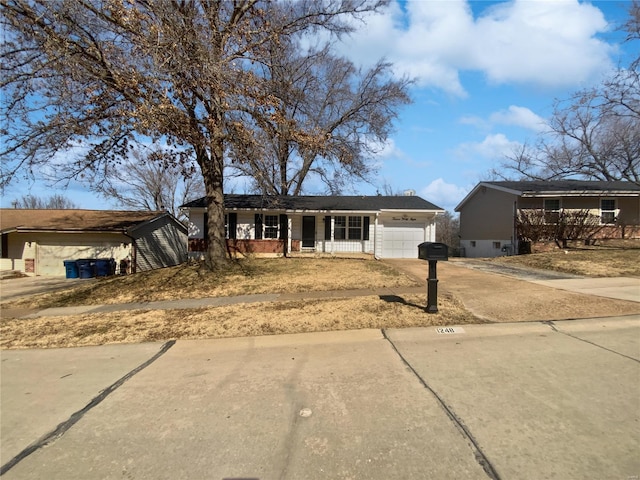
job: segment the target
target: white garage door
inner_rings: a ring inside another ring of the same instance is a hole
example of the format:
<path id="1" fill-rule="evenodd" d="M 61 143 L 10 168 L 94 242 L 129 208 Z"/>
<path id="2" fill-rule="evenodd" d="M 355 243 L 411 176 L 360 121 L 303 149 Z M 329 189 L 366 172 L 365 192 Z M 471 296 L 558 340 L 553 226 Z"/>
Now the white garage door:
<path id="1" fill-rule="evenodd" d="M 385 223 L 382 233 L 382 258 L 417 258 L 418 254 L 418 245 L 425 241 L 425 234 L 423 226 L 419 226 L 414 222 L 395 222 L 391 223 Z"/>
<path id="2" fill-rule="evenodd" d="M 118 246 L 109 244 L 102 242 L 83 242 L 85 245 L 75 245 L 71 243 L 59 242 L 52 242 L 38 245 L 38 257 L 37 274 L 48 276 L 63 276 L 67 273 L 64 264 L 64 260 L 72 260 L 84 258 L 111 258 L 116 254 Z"/>

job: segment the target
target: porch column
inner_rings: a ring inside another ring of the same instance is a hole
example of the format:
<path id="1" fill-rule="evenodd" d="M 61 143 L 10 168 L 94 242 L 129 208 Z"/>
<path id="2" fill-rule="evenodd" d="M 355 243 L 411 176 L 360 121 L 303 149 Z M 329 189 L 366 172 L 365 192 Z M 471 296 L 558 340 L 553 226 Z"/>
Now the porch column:
<path id="1" fill-rule="evenodd" d="M 292 252 L 292 219 L 290 215 L 288 215 L 287 224 L 288 231 L 287 240 L 288 244 L 287 249 L 288 252 Z"/>

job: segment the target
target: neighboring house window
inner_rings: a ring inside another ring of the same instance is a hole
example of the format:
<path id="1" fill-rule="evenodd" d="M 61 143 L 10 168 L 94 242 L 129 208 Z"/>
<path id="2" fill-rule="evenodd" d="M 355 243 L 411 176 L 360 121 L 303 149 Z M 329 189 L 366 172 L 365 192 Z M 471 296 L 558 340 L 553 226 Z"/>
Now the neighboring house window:
<path id="1" fill-rule="evenodd" d="M 493 248 L 496 249 L 500 249 L 501 247 L 501 243 L 497 241 L 494 241 L 493 244 Z"/>
<path id="2" fill-rule="evenodd" d="M 265 215 L 264 226 L 264 238 L 271 239 L 278 239 L 279 217 L 276 215 Z"/>
<path id="3" fill-rule="evenodd" d="M 471 247 L 476 247 L 476 241 L 470 241 Z"/>
<path id="4" fill-rule="evenodd" d="M 615 199 L 601 199 L 601 224 L 611 224 L 615 223 L 616 215 L 616 204 Z"/>
<path id="5" fill-rule="evenodd" d="M 545 223 L 557 223 L 559 219 L 560 209 L 560 199 L 544 199 L 544 204 L 543 204 Z"/>

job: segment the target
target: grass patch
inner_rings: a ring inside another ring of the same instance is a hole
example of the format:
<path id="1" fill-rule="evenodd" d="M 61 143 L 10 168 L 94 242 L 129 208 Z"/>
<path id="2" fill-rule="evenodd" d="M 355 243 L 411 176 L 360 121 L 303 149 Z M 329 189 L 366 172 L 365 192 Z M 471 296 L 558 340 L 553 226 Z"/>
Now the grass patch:
<path id="1" fill-rule="evenodd" d="M 384 297 L 372 296 L 344 299 L 298 301 L 251 304 L 199 309 L 115 312 L 108 314 L 92 314 L 61 317 L 44 317 L 33 319 L 3 319 L 0 325 L 0 348 L 47 348 L 98 345 L 113 343 L 135 343 L 176 339 L 198 339 L 297 333 L 374 328 L 394 328 L 456 325 L 482 322 L 472 315 L 457 301 L 449 295 L 441 295 L 439 299 L 439 313 L 430 315 L 424 311 L 425 297 L 420 295 Z"/>
<path id="2" fill-rule="evenodd" d="M 2 308 L 46 308 L 88 305 L 129 303 L 269 293 L 295 293 L 302 292 L 359 289 L 368 289 L 419 286 L 413 279 L 380 262 L 368 259 L 324 258 L 251 258 L 232 263 L 225 271 L 213 273 L 202 269 L 195 265 L 184 265 L 119 277 L 114 277 L 81 283 L 73 288 L 48 294 L 36 295 L 23 299 L 2 303 Z"/>
<path id="3" fill-rule="evenodd" d="M 498 257 L 489 261 L 503 264 L 524 266 L 533 268 L 556 271 L 591 277 L 640 277 L 640 241 L 610 242 L 603 245 L 593 246 L 574 246 L 570 248 L 555 250 L 551 252 L 505 257 Z"/>

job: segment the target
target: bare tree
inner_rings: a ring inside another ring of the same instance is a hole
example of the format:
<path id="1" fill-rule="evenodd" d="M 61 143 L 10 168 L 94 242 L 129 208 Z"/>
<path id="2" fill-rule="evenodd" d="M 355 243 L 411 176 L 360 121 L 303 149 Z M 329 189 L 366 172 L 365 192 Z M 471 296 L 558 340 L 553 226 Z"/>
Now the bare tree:
<path id="1" fill-rule="evenodd" d="M 245 107 L 258 105 L 269 108 L 273 101 L 266 81 L 258 68 L 267 54 L 268 45 L 281 39 L 320 29 L 337 34 L 352 31 L 354 23 L 347 20 L 378 9 L 386 0 L 286 0 L 279 2 L 260 0 L 210 1 L 200 0 L 156 0 L 1 0 L 5 41 L 2 46 L 3 76 L 0 83 L 4 91 L 3 117 L 8 119 L 4 129 L 1 155 L 9 161 L 3 163 L 2 184 L 10 181 L 17 173 L 33 171 L 74 146 L 83 151 L 74 158 L 65 158 L 61 176 L 74 179 L 89 171 L 91 175 L 108 175 L 128 153 L 130 141 L 146 137 L 190 150 L 184 158 L 195 158 L 203 176 L 208 214 L 208 239 L 207 266 L 213 270 L 228 263 L 224 230 L 223 192 L 225 156 L 232 146 L 246 141 L 252 129 L 245 127 Z"/>
<path id="2" fill-rule="evenodd" d="M 535 243 L 542 241 L 554 241 L 559 248 L 566 248 L 569 241 L 581 240 L 590 242 L 604 227 L 599 216 L 592 213 L 587 209 L 579 210 L 568 210 L 553 214 L 551 219 L 548 212 L 540 209 L 519 209 L 516 218 L 516 226 L 519 239 Z"/>
<path id="3" fill-rule="evenodd" d="M 91 181 L 92 189 L 107 199 L 112 200 L 123 207 L 138 210 L 150 210 L 155 211 L 166 210 L 176 217 L 184 221 L 184 214 L 180 211 L 179 206 L 191 200 L 204 196 L 204 184 L 200 175 L 195 166 L 180 162 L 178 155 L 174 152 L 154 147 L 148 148 L 138 147 L 131 151 L 130 157 L 122 162 L 119 168 L 115 169 L 105 178 Z"/>
<path id="4" fill-rule="evenodd" d="M 460 244 L 460 226 L 459 217 L 446 210 L 443 215 L 436 216 L 436 241 L 446 244 L 449 248 L 450 256 L 453 251 L 459 248 Z"/>
<path id="5" fill-rule="evenodd" d="M 391 64 L 381 61 L 367 71 L 358 70 L 351 61 L 333 55 L 329 43 L 320 49 L 312 49 L 301 53 L 292 41 L 281 40 L 276 44 L 270 44 L 269 55 L 261 67 L 263 77 L 269 81 L 273 100 L 267 108 L 258 104 L 247 110 L 250 118 L 247 123 L 252 125 L 251 137 L 255 142 L 245 141 L 233 153 L 232 168 L 255 180 L 257 190 L 267 194 L 288 195 L 300 195 L 304 190 L 304 181 L 311 176 L 323 182 L 330 193 L 339 194 L 344 185 L 356 178 L 367 180 L 372 169 L 371 159 L 387 138 L 399 106 L 409 102 L 408 89 L 409 79 L 393 80 L 390 72 Z"/>
<path id="6" fill-rule="evenodd" d="M 605 181 L 622 180 L 640 184 L 640 74 L 638 70 L 640 57 L 634 60 L 629 68 L 621 68 L 610 78 L 597 87 L 579 91 L 565 100 L 555 102 L 554 109 L 548 124 L 548 131 L 544 132 L 534 144 L 525 145 L 507 159 L 495 173 L 502 178 L 514 176 L 539 180 L 553 180 L 578 177 Z M 640 40 L 638 32 L 640 21 L 640 2 L 634 0 L 630 8 L 630 20 L 624 25 L 628 30 L 628 42 Z"/>
<path id="7" fill-rule="evenodd" d="M 75 209 L 79 208 L 78 205 L 71 200 L 64 196 L 59 194 L 55 194 L 47 198 L 43 198 L 32 195 L 26 195 L 11 202 L 13 208 L 22 209 Z"/>

